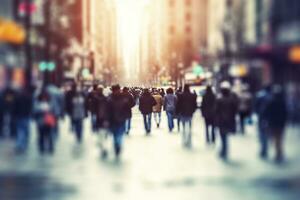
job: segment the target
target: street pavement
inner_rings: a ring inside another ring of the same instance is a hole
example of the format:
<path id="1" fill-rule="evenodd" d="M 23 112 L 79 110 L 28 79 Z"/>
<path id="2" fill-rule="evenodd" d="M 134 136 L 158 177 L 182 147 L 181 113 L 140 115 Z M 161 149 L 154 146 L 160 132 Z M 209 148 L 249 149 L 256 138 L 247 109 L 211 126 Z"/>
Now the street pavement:
<path id="1" fill-rule="evenodd" d="M 6 139 L 0 140 L 0 200 L 74 200 L 121 199 L 132 200 L 139 199 L 146 200 L 150 199 L 195 200 L 203 199 L 216 200 L 224 199 L 237 200 L 254 200 L 258 199 L 267 200 L 300 200 L 300 137 L 299 128 L 289 127 L 285 139 L 286 162 L 280 165 L 274 163 L 271 155 L 269 160 L 263 161 L 258 158 L 258 149 L 257 132 L 254 125 L 248 125 L 246 135 L 237 134 L 230 137 L 230 147 L 229 160 L 225 162 L 218 158 L 219 142 L 218 137 L 216 146 L 210 146 L 205 144 L 204 124 L 199 111 L 195 114 L 193 125 L 193 146 L 190 150 L 183 148 L 180 134 L 176 131 L 168 133 L 165 112 L 162 116 L 163 120 L 161 128 L 156 128 L 153 122 L 152 136 L 145 136 L 141 114 L 135 109 L 133 117 L 131 134 L 125 138 L 123 155 L 119 162 L 115 160 L 110 139 L 109 146 L 110 154 L 106 160 L 101 159 L 100 153 L 97 141 L 97 136 L 91 133 L 89 120 L 85 120 L 85 128 L 84 143 L 76 144 L 74 135 L 70 131 L 69 122 L 66 118 L 61 124 L 59 137 L 57 142 L 55 155 L 40 155 L 37 150 L 36 135 L 33 123 L 29 151 L 25 154 L 15 154 L 13 141 Z"/>

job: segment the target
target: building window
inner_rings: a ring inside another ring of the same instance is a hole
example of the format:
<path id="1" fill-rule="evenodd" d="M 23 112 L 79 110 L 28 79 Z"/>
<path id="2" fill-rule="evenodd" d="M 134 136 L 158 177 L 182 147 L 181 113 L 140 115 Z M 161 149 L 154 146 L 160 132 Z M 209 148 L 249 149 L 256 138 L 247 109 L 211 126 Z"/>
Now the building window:
<path id="1" fill-rule="evenodd" d="M 176 31 L 174 26 L 170 26 L 169 29 L 169 33 L 170 35 L 174 35 Z"/>
<path id="2" fill-rule="evenodd" d="M 192 4 L 192 0 L 185 0 L 186 7 L 187 6 L 191 6 Z"/>
<path id="3" fill-rule="evenodd" d="M 170 7 L 174 7 L 175 5 L 175 0 L 169 0 L 169 5 Z"/>
<path id="4" fill-rule="evenodd" d="M 185 29 L 186 34 L 187 33 L 191 33 L 191 26 L 186 26 Z"/>
<path id="5" fill-rule="evenodd" d="M 185 20 L 189 22 L 190 20 L 191 22 L 191 13 L 186 13 L 185 18 Z"/>
<path id="6" fill-rule="evenodd" d="M 189 39 L 187 40 L 186 41 L 186 47 L 191 48 L 192 47 L 192 43 L 190 39 Z"/>

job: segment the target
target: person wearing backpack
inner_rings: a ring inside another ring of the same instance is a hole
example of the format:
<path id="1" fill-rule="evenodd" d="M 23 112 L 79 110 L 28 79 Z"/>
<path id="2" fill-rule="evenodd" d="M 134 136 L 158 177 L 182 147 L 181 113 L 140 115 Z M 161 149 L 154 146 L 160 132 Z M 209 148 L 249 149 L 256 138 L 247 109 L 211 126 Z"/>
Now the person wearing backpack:
<path id="1" fill-rule="evenodd" d="M 127 104 L 125 96 L 122 93 L 119 85 L 113 85 L 111 89 L 112 89 L 112 94 L 109 96 L 108 101 L 108 107 L 109 119 L 110 131 L 112 132 L 113 136 L 114 149 L 116 158 L 118 160 L 122 150 L 123 138 L 125 131 L 126 112 L 126 108 Z"/>
<path id="2" fill-rule="evenodd" d="M 231 87 L 230 83 L 226 81 L 225 81 L 220 84 L 221 91 L 221 95 L 217 98 L 216 105 L 216 111 L 217 125 L 219 129 L 221 141 L 221 147 L 220 156 L 223 160 L 227 158 L 228 150 L 228 134 L 230 133 L 234 133 L 236 128 L 235 118 L 237 113 L 238 107 L 238 105 L 235 97 L 232 93 L 230 89 Z"/>
<path id="3" fill-rule="evenodd" d="M 149 89 L 144 89 L 142 96 L 140 98 L 139 109 L 141 112 L 143 116 L 144 122 L 144 126 L 146 131 L 146 135 L 149 135 L 151 132 L 151 124 L 152 116 L 153 106 L 157 105 L 156 104 L 156 101 L 149 91 Z"/>
<path id="4" fill-rule="evenodd" d="M 55 115 L 54 117 L 53 109 L 51 108 L 50 99 L 49 95 L 45 89 L 42 89 L 41 93 L 38 95 L 37 100 L 34 105 L 34 114 L 37 124 L 39 134 L 38 139 L 38 143 L 40 154 L 44 154 L 48 147 L 48 152 L 50 153 L 54 153 L 54 151 L 53 130 L 56 125 Z"/>
<path id="5" fill-rule="evenodd" d="M 82 142 L 83 132 L 83 121 L 86 116 L 87 116 L 87 112 L 85 98 L 83 94 L 79 88 L 78 87 L 73 97 L 72 96 L 71 106 L 72 104 L 71 113 L 71 119 L 74 129 L 76 136 L 77 142 L 80 143 Z"/>

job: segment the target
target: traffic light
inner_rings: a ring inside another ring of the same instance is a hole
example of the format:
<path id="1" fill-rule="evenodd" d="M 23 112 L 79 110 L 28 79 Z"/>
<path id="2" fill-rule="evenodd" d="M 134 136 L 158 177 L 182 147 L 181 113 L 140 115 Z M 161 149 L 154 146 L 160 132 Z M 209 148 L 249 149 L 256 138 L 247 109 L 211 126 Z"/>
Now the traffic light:
<path id="1" fill-rule="evenodd" d="M 42 72 L 47 71 L 51 72 L 55 70 L 56 66 L 54 62 L 47 62 L 43 61 L 39 63 L 39 70 Z"/>

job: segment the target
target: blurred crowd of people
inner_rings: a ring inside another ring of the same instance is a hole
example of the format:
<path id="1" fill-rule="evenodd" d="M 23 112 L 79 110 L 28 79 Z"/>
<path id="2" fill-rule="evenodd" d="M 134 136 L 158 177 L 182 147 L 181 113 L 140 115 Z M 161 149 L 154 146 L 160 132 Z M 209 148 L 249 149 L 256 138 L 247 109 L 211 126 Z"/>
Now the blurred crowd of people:
<path id="1" fill-rule="evenodd" d="M 182 143 L 185 148 L 192 148 L 192 141 L 193 131 L 192 127 L 193 117 L 198 108 L 197 102 L 198 94 L 191 91 L 189 85 L 175 89 L 171 87 L 165 90 L 161 88 L 123 87 L 115 84 L 108 89 L 95 84 L 90 89 L 74 83 L 72 85 L 61 88 L 50 84 L 39 89 L 30 89 L 17 91 L 9 87 L 1 92 L 0 101 L 0 134 L 1 138 L 9 136 L 16 141 L 16 152 L 21 153 L 27 150 L 31 129 L 31 119 L 34 119 L 38 136 L 38 149 L 41 154 L 55 152 L 55 144 L 59 137 L 59 124 L 67 115 L 71 122 L 70 131 L 74 133 L 75 138 L 78 143 L 82 142 L 84 134 L 84 120 L 87 118 L 91 120 L 91 131 L 99 136 L 99 143 L 101 150 L 101 155 L 104 159 L 108 154 L 107 139 L 112 135 L 115 155 L 118 159 L 123 149 L 123 141 L 124 135 L 129 135 L 131 128 L 132 109 L 137 105 L 143 117 L 146 136 L 151 134 L 153 116 L 156 128 L 161 128 L 162 112 L 165 111 L 168 124 L 168 130 L 171 134 L 177 126 L 177 131 L 182 133 Z M 213 146 L 218 138 L 221 144 L 220 157 L 224 159 L 228 158 L 229 136 L 237 133 L 246 134 L 245 125 L 253 123 L 253 117 L 255 112 L 258 120 L 258 129 L 260 145 L 260 156 L 264 159 L 268 157 L 268 145 L 272 139 L 275 145 L 276 154 L 275 159 L 279 162 L 283 160 L 283 144 L 284 130 L 288 116 L 288 112 L 284 92 L 280 86 L 267 86 L 253 96 L 246 86 L 235 88 L 229 82 L 225 81 L 218 85 L 218 92 L 215 87 L 208 85 L 203 95 L 200 109 L 205 122 L 205 129 L 206 143 Z"/>

